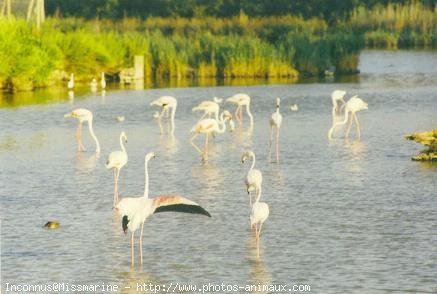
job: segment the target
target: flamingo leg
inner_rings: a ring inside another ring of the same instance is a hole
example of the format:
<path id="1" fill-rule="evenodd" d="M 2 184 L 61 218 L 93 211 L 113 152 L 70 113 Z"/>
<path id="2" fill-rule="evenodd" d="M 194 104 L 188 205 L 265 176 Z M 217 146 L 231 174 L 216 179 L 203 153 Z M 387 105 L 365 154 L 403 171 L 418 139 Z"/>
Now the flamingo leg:
<path id="1" fill-rule="evenodd" d="M 78 145 L 78 151 L 85 151 L 85 150 L 84 146 L 82 142 L 82 122 L 79 122 L 78 127 L 76 133 L 76 138 Z"/>
<path id="2" fill-rule="evenodd" d="M 353 120 L 353 116 L 355 116 L 355 113 L 352 112 L 352 115 L 349 121 L 348 127 L 346 133 L 346 139 L 349 135 L 349 134 L 352 124 Z"/>
<path id="3" fill-rule="evenodd" d="M 250 207 L 252 207 L 252 196 L 250 191 L 248 189 L 248 194 L 250 203 Z"/>
<path id="4" fill-rule="evenodd" d="M 206 136 L 204 149 L 203 160 L 206 161 L 208 160 L 208 143 L 209 133 L 206 133 Z"/>
<path id="5" fill-rule="evenodd" d="M 279 162 L 279 127 L 275 128 L 277 129 L 276 138 L 276 160 L 278 164 Z"/>
<path id="6" fill-rule="evenodd" d="M 269 153 L 268 158 L 269 156 L 269 161 L 271 161 L 271 153 L 272 141 L 273 131 L 273 127 L 272 125 L 270 129 L 270 133 L 269 148 Z"/>
<path id="7" fill-rule="evenodd" d="M 194 143 L 194 139 L 200 134 L 198 133 L 197 133 L 190 139 L 190 143 L 201 155 L 202 153 L 202 152 L 200 148 Z"/>
<path id="8" fill-rule="evenodd" d="M 240 106 L 240 110 L 239 113 L 241 122 L 243 122 L 243 106 Z"/>
<path id="9" fill-rule="evenodd" d="M 115 183 L 116 187 L 116 192 L 115 197 L 116 195 L 115 199 L 116 203 L 115 201 L 114 208 L 117 203 L 118 203 L 119 199 L 119 193 L 118 184 L 120 172 L 120 169 L 117 169 L 116 184 Z"/>
<path id="10" fill-rule="evenodd" d="M 357 129 L 358 137 L 359 138 L 361 137 L 360 128 L 359 122 L 356 114 L 354 114 L 354 121 L 355 119 Z"/>
<path id="11" fill-rule="evenodd" d="M 134 232 L 132 232 L 131 241 L 131 266 L 133 269 L 134 265 Z"/>
<path id="12" fill-rule="evenodd" d="M 117 191 L 117 177 L 115 168 L 113 169 L 114 175 L 114 190 L 113 205 L 113 209 L 116 205 Z"/>
<path id="13" fill-rule="evenodd" d="M 144 223 L 144 222 L 143 222 L 141 227 L 141 231 L 139 244 L 140 250 L 140 263 L 142 266 L 143 262 L 142 246 L 143 231 Z"/>

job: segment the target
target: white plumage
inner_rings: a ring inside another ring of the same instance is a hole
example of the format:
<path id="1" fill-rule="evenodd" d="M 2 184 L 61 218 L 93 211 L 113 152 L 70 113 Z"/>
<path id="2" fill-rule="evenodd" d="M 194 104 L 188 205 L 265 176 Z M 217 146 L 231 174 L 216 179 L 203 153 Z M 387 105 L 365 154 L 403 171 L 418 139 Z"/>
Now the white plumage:
<path id="1" fill-rule="evenodd" d="M 235 117 L 239 124 L 241 125 L 243 120 L 243 106 L 247 107 L 246 108 L 246 112 L 249 117 L 250 121 L 250 128 L 254 127 L 253 126 L 253 117 L 250 110 L 250 105 L 251 99 L 249 95 L 242 93 L 238 93 L 226 99 L 226 102 L 228 102 L 236 104 L 237 106 L 235 113 Z"/>
<path id="2" fill-rule="evenodd" d="M 74 75 L 73 72 L 70 76 L 70 78 L 67 84 L 67 88 L 70 90 L 72 90 L 74 87 Z"/>
<path id="3" fill-rule="evenodd" d="M 226 110 L 221 113 L 219 121 L 211 118 L 203 119 L 198 122 L 192 127 L 191 132 L 195 133 L 190 140 L 190 142 L 201 155 L 202 153 L 202 160 L 208 160 L 208 139 L 210 135 L 215 134 L 223 134 L 226 130 L 226 121 L 232 119 L 231 114 Z M 204 152 L 202 152 L 200 148 L 195 145 L 193 141 L 200 134 L 204 134 L 206 135 Z"/>
<path id="4" fill-rule="evenodd" d="M 92 112 L 86 109 L 80 108 L 72 111 L 64 115 L 64 117 L 70 117 L 78 119 L 79 121 L 78 127 L 76 133 L 76 139 L 78 143 L 78 151 L 85 151 L 85 149 L 82 142 L 82 125 L 84 121 L 88 122 L 89 131 L 91 136 L 94 140 L 96 145 L 96 153 L 100 153 L 100 145 L 98 140 L 94 133 L 93 128 L 93 116 Z"/>
<path id="5" fill-rule="evenodd" d="M 134 265 L 134 232 L 141 226 L 141 232 L 139 245 L 140 247 L 140 264 L 143 264 L 142 247 L 142 239 L 144 223 L 147 218 L 154 213 L 172 211 L 198 214 L 202 214 L 210 217 L 211 215 L 203 208 L 196 203 L 188 199 L 181 196 L 173 195 L 160 196 L 150 199 L 148 198 L 149 190 L 148 167 L 148 163 L 150 159 L 155 157 L 155 153 L 151 152 L 146 154 L 145 159 L 145 187 L 143 197 L 133 197 L 123 198 L 116 206 L 116 211 L 122 216 L 122 228 L 125 233 L 128 230 L 132 233 L 131 238 L 131 260 L 132 268 Z"/>
<path id="6" fill-rule="evenodd" d="M 256 241 L 257 249 L 257 254 L 259 258 L 259 245 L 261 229 L 263 224 L 267 219 L 269 215 L 269 207 L 267 203 L 263 202 L 259 202 L 261 195 L 261 189 L 258 194 L 258 196 L 255 202 L 252 207 L 250 218 L 251 227 L 255 226 Z"/>
<path id="7" fill-rule="evenodd" d="M 151 106 L 158 106 L 162 108 L 162 110 L 160 114 L 157 118 L 160 124 L 161 119 L 164 114 L 168 117 L 170 109 L 171 109 L 171 128 L 170 133 L 173 134 L 175 129 L 175 124 L 174 122 L 175 114 L 177 107 L 177 99 L 171 96 L 163 96 L 155 100 L 150 103 Z M 161 131 L 162 133 L 162 128 Z"/>
<path id="8" fill-rule="evenodd" d="M 349 112 L 350 114 L 350 119 L 348 127 L 346 133 L 346 138 L 348 137 L 352 124 L 352 120 L 356 121 L 356 125 L 358 137 L 359 139 L 361 135 L 359 123 L 358 120 L 356 113 L 357 112 L 361 110 L 365 110 L 368 109 L 368 104 L 356 95 L 355 95 L 346 102 L 345 107 L 345 113 L 344 120 L 339 122 L 334 123 L 331 128 L 328 132 L 328 138 L 332 140 L 332 135 L 336 127 L 341 125 L 345 125 L 349 119 Z"/>
<path id="9" fill-rule="evenodd" d="M 192 108 L 192 110 L 193 112 L 198 111 L 203 111 L 204 113 L 200 119 L 198 120 L 202 120 L 205 116 L 208 116 L 210 119 L 212 115 L 218 122 L 219 116 L 219 104 L 213 101 L 203 101 L 198 105 Z"/>
<path id="10" fill-rule="evenodd" d="M 241 160 L 243 164 L 248 159 L 252 159 L 252 164 L 247 174 L 245 181 L 246 189 L 248 194 L 249 194 L 250 205 L 252 208 L 252 197 L 251 192 L 255 191 L 255 196 L 257 196 L 261 189 L 262 181 L 262 174 L 260 170 L 254 168 L 256 160 L 255 155 L 252 151 L 245 151 L 247 152 L 243 153 Z"/>
<path id="11" fill-rule="evenodd" d="M 269 160 L 271 157 L 271 153 L 273 137 L 273 128 L 276 128 L 276 160 L 279 164 L 279 130 L 281 126 L 282 122 L 282 116 L 279 111 L 280 105 L 280 98 L 276 98 L 276 111 L 271 115 L 270 122 L 270 131 L 269 152 Z"/>
<path id="12" fill-rule="evenodd" d="M 114 173 L 114 189 L 113 208 L 118 203 L 119 199 L 118 184 L 119 176 L 121 168 L 125 166 L 128 161 L 128 157 L 123 141 L 127 144 L 127 137 L 124 131 L 120 135 L 120 144 L 121 150 L 111 152 L 108 157 L 107 161 L 105 165 L 107 169 L 113 169 Z"/>

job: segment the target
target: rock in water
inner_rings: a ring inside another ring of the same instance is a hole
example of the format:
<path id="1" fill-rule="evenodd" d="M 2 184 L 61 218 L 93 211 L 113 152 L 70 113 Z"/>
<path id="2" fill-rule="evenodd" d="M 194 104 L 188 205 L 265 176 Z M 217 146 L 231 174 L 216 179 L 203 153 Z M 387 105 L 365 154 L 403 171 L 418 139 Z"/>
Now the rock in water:
<path id="1" fill-rule="evenodd" d="M 51 229 L 56 229 L 60 227 L 60 222 L 56 221 L 48 221 L 44 226 L 44 228 Z"/>

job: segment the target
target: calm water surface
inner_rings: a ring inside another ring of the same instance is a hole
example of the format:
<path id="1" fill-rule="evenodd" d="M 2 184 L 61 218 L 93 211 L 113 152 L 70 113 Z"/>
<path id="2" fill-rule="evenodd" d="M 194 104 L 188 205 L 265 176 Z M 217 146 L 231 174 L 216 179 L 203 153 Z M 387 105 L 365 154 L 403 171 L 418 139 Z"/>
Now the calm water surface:
<path id="1" fill-rule="evenodd" d="M 362 73 L 356 82 L 340 84 L 335 82 L 305 84 L 159 89 L 136 91 L 108 91 L 105 97 L 90 94 L 60 103 L 0 109 L 1 215 L 1 276 L 3 291 L 6 283 L 25 284 L 63 282 L 73 284 L 118 284 L 123 293 L 135 293 L 136 282 L 160 284 L 173 283 L 275 284 L 309 284 L 313 293 L 334 293 L 437 292 L 437 166 L 431 164 L 412 162 L 409 158 L 421 150 L 423 146 L 403 140 L 403 134 L 437 127 L 437 52 L 393 52 L 369 51 L 362 54 L 360 68 Z M 142 196 L 144 175 L 143 160 L 145 152 L 154 151 L 160 156 L 150 163 L 151 195 L 175 193 L 187 196 L 208 209 L 212 217 L 170 213 L 152 216 L 145 224 L 144 248 L 145 264 L 130 270 L 130 237 L 124 235 L 119 220 L 111 209 L 113 188 L 112 173 L 103 166 L 108 153 L 119 149 L 118 138 L 122 130 L 127 132 L 129 161 L 120 174 L 120 193 L 125 196 Z M 209 164 L 201 165 L 198 153 L 188 144 L 190 128 L 199 116 L 190 111 L 195 104 L 214 96 L 225 97 L 243 91 L 251 96 L 255 127 L 252 135 L 242 130 L 217 136 L 212 145 Z M 250 147 L 257 154 L 257 166 L 264 173 L 263 200 L 270 205 L 270 216 L 265 224 L 261 245 L 261 259 L 257 259 L 248 220 L 249 208 L 243 180 L 249 166 L 241 164 L 241 153 Z M 358 113 L 362 129 L 362 140 L 344 139 L 340 130 L 332 142 L 326 140 L 331 121 L 331 91 L 345 88 L 348 97 L 357 94 L 369 103 L 369 110 Z M 100 157 L 93 155 L 94 145 L 85 127 L 83 135 L 88 152 L 77 154 L 74 136 L 77 121 L 62 118 L 65 112 L 83 106 L 94 112 L 94 128 L 103 148 Z M 175 138 L 160 134 L 148 103 L 162 95 L 172 95 L 178 98 Z M 267 162 L 269 121 L 276 97 L 282 97 L 283 125 L 280 138 L 281 164 Z M 42 229 L 42 224 L 51 219 L 59 219 L 62 228 L 51 231 Z M 299 104 L 299 112 L 290 112 L 289 105 Z M 117 123 L 115 118 L 120 115 L 127 117 L 123 123 Z"/>

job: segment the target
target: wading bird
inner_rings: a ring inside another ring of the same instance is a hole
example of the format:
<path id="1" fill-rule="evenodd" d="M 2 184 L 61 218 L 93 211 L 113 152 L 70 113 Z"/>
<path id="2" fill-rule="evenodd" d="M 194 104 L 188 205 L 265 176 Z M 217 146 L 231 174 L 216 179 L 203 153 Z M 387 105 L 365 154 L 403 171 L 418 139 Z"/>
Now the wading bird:
<path id="1" fill-rule="evenodd" d="M 219 109 L 220 107 L 216 99 L 218 98 L 214 97 L 214 101 L 204 101 L 202 102 L 198 105 L 192 108 L 192 112 L 199 111 L 203 111 L 204 113 L 200 119 L 199 120 L 199 121 L 203 119 L 206 115 L 210 119 L 212 115 L 218 122 L 219 118 Z"/>
<path id="2" fill-rule="evenodd" d="M 328 133 L 328 138 L 332 140 L 332 135 L 336 127 L 340 125 L 345 125 L 347 122 L 349 118 L 349 112 L 350 114 L 350 119 L 348 127 L 346 133 L 346 138 L 348 137 L 352 124 L 352 120 L 355 120 L 357 131 L 358 137 L 359 139 L 361 135 L 360 132 L 360 128 L 356 112 L 368 109 L 368 104 L 356 95 L 355 95 L 347 101 L 344 108 L 345 108 L 345 116 L 343 121 L 338 122 L 334 123 Z"/>
<path id="3" fill-rule="evenodd" d="M 118 181 L 121 168 L 126 164 L 128 160 L 128 156 L 123 142 L 127 143 L 127 137 L 124 131 L 120 135 L 120 146 L 122 150 L 114 151 L 109 154 L 107 161 L 105 165 L 107 169 L 113 169 L 114 175 L 114 190 L 113 207 L 115 207 L 119 200 Z"/>
<path id="4" fill-rule="evenodd" d="M 163 96 L 151 102 L 150 106 L 158 106 L 162 108 L 162 110 L 160 114 L 157 119 L 160 124 L 161 119 L 164 114 L 164 112 L 168 118 L 169 111 L 170 107 L 171 109 L 171 128 L 170 133 L 173 134 L 175 129 L 174 120 L 176 110 L 177 106 L 177 99 L 171 96 Z M 162 133 L 162 128 L 161 131 Z"/>
<path id="5" fill-rule="evenodd" d="M 243 153 L 241 160 L 243 164 L 248 159 L 252 159 L 252 164 L 247 174 L 245 181 L 246 189 L 249 196 L 250 203 L 250 207 L 252 207 L 252 197 L 251 192 L 253 191 L 255 192 L 255 196 L 257 196 L 261 189 L 262 181 L 262 174 L 260 170 L 254 168 L 256 160 L 255 155 L 252 151 L 247 151 Z"/>
<path id="6" fill-rule="evenodd" d="M 259 202 L 261 195 L 261 189 L 260 189 L 256 200 L 252 207 L 252 210 L 250 215 L 250 219 L 251 227 L 255 226 L 256 241 L 257 249 L 257 255 L 259 258 L 259 251 L 260 253 L 259 245 L 261 229 L 263 224 L 267 219 L 269 215 L 269 207 L 267 203 L 263 202 Z"/>
<path id="7" fill-rule="evenodd" d="M 76 133 L 76 139 L 78 143 L 78 151 L 85 151 L 85 149 L 82 142 L 82 126 L 83 122 L 87 121 L 88 123 L 89 131 L 91 136 L 94 140 L 96 145 L 96 153 L 100 153 L 100 147 L 99 142 L 93 131 L 93 116 L 92 112 L 86 109 L 80 108 L 72 111 L 64 115 L 64 117 L 70 117 L 78 119 L 79 121 L 78 127 Z"/>
<path id="8" fill-rule="evenodd" d="M 126 235 L 128 229 L 131 233 L 131 264 L 134 268 L 134 232 L 141 226 L 141 231 L 139 245 L 140 249 L 140 264 L 143 264 L 142 245 L 142 239 L 144 223 L 147 218 L 153 214 L 161 212 L 171 211 L 206 215 L 208 217 L 212 216 L 206 210 L 196 203 L 184 197 L 175 195 L 173 196 L 160 196 L 153 198 L 148 198 L 149 190 L 148 165 L 149 160 L 155 157 L 155 153 L 151 152 L 146 154 L 145 159 L 145 187 L 143 197 L 133 197 L 123 198 L 116 206 L 116 211 L 121 215 L 122 221 L 122 229 Z"/>
<path id="9" fill-rule="evenodd" d="M 226 99 L 226 102 L 237 104 L 237 107 L 235 112 L 235 116 L 236 120 L 240 123 L 238 124 L 241 125 L 243 120 L 243 106 L 246 106 L 246 112 L 249 117 L 250 121 L 250 128 L 254 127 L 253 126 L 253 117 L 250 111 L 250 103 L 251 99 L 249 95 L 242 93 L 238 93 L 240 94 L 236 94 L 231 97 Z"/>
<path id="10" fill-rule="evenodd" d="M 202 153 L 202 160 L 207 161 L 208 159 L 208 140 L 209 136 L 215 134 L 215 133 L 220 134 L 224 133 L 226 130 L 226 122 L 232 119 L 231 114 L 226 110 L 221 113 L 219 121 L 211 118 L 203 119 L 196 123 L 190 131 L 195 133 L 190 140 L 190 142 L 201 155 Z M 202 152 L 200 148 L 195 145 L 193 141 L 201 133 L 205 134 L 206 137 L 205 142 L 204 151 Z"/>
<path id="11" fill-rule="evenodd" d="M 70 78 L 67 84 L 67 88 L 70 90 L 72 90 L 74 87 L 74 75 L 72 72 L 70 75 Z"/>
<path id="12" fill-rule="evenodd" d="M 290 106 L 290 110 L 293 111 L 298 111 L 298 109 L 299 109 L 297 104 L 294 104 Z"/>
<path id="13" fill-rule="evenodd" d="M 276 160 L 279 164 L 279 131 L 281 126 L 282 120 L 282 116 L 279 111 L 280 103 L 280 98 L 276 98 L 276 111 L 271 115 L 270 124 L 270 131 L 269 152 L 269 161 L 271 158 L 271 153 L 273 137 L 273 128 L 276 128 Z"/>
<path id="14" fill-rule="evenodd" d="M 334 90 L 331 95 L 332 102 L 333 106 L 332 111 L 332 124 L 334 124 L 338 121 L 341 116 L 341 113 L 344 106 L 346 102 L 345 103 L 344 97 L 346 93 L 346 91 L 340 90 Z M 338 104 L 341 102 L 341 105 Z"/>
<path id="15" fill-rule="evenodd" d="M 92 92 L 95 93 L 97 92 L 97 82 L 95 78 L 93 78 L 90 85 L 91 89 Z"/>
<path id="16" fill-rule="evenodd" d="M 104 90 L 106 87 L 105 73 L 103 71 L 101 74 L 101 80 L 100 82 L 102 90 Z"/>

